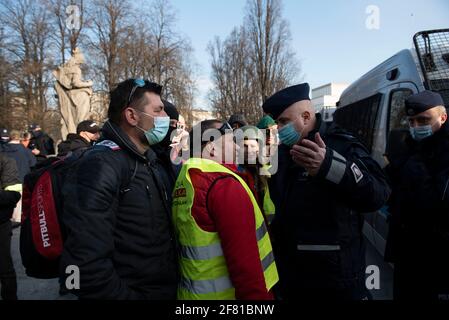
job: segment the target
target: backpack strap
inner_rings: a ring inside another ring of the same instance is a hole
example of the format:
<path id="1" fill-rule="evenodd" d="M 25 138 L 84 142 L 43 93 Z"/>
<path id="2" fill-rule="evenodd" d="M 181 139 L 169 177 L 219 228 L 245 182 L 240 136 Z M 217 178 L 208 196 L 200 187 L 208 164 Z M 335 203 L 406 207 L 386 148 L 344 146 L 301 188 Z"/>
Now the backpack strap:
<path id="1" fill-rule="evenodd" d="M 94 145 L 94 149 L 107 148 L 113 151 L 123 151 L 118 153 L 122 156 L 120 156 L 120 163 L 122 182 L 120 186 L 120 197 L 131 190 L 129 187 L 131 183 L 134 179 L 137 173 L 138 167 L 138 159 L 133 159 L 117 144 L 113 141 L 109 140 L 104 140 Z"/>
<path id="2" fill-rule="evenodd" d="M 120 188 L 120 196 L 122 196 L 126 193 L 132 190 L 129 188 L 137 173 L 138 167 L 139 164 L 137 159 L 132 159 L 123 153 L 123 158 L 127 158 L 123 160 L 121 166 L 123 179 Z"/>

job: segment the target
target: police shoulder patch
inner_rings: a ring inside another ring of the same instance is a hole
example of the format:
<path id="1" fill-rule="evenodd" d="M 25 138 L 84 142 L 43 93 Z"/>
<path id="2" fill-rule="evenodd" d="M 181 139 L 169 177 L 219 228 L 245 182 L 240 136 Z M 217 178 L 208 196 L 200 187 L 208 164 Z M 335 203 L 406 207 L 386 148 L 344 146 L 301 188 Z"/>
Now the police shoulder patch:
<path id="1" fill-rule="evenodd" d="M 351 170 L 354 176 L 356 183 L 358 183 L 362 180 L 364 176 L 362 172 L 359 168 L 354 162 L 351 166 Z"/>
<path id="2" fill-rule="evenodd" d="M 104 140 L 100 142 L 96 144 L 95 143 L 95 147 L 100 146 L 109 148 L 114 151 L 122 149 L 114 142 L 109 140 Z"/>

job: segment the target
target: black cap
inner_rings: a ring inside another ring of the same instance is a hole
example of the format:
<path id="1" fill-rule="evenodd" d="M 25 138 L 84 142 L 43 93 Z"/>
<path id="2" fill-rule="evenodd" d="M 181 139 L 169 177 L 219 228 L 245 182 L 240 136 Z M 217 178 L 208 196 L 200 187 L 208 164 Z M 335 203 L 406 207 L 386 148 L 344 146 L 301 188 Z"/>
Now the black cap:
<path id="1" fill-rule="evenodd" d="M 91 120 L 86 120 L 81 122 L 80 122 L 77 127 L 77 134 L 81 133 L 82 132 L 98 133 L 100 130 L 100 128 L 97 123 Z"/>
<path id="2" fill-rule="evenodd" d="M 34 123 L 29 126 L 29 130 L 34 131 L 36 129 L 40 128 L 40 126 L 41 125 Z"/>
<path id="3" fill-rule="evenodd" d="M 9 131 L 5 128 L 1 128 L 0 131 L 0 138 L 4 140 L 9 138 Z"/>
<path id="4" fill-rule="evenodd" d="M 414 116 L 427 110 L 439 106 L 444 106 L 444 102 L 440 94 L 427 90 L 416 94 L 412 95 L 406 99 L 405 103 L 406 113 L 409 116 Z"/>
<path id="5" fill-rule="evenodd" d="M 286 88 L 276 93 L 269 98 L 265 101 L 262 107 L 265 113 L 269 115 L 276 120 L 282 113 L 282 112 L 293 104 L 300 101 L 306 100 L 310 100 L 309 94 L 310 92 L 310 87 L 308 83 L 304 83 L 297 85 Z"/>
<path id="6" fill-rule="evenodd" d="M 164 105 L 164 110 L 167 114 L 171 120 L 179 120 L 179 113 L 176 108 L 173 104 L 163 99 L 162 100 L 162 101 Z"/>
<path id="7" fill-rule="evenodd" d="M 232 115 L 231 115 L 228 122 L 231 127 L 232 127 L 236 124 L 239 124 L 240 127 L 246 126 L 248 124 L 246 120 L 244 115 L 242 114 L 234 114 Z"/>

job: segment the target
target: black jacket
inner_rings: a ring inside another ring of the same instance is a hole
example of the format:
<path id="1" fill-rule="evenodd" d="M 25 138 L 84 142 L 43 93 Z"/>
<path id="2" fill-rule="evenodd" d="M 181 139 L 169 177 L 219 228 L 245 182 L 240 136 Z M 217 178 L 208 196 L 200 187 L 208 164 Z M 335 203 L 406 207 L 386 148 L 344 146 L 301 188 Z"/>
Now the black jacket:
<path id="1" fill-rule="evenodd" d="M 16 206 L 21 197 L 20 193 L 15 191 L 8 191 L 0 190 L 0 224 L 10 220 L 12 216 L 14 209 Z"/>
<path id="2" fill-rule="evenodd" d="M 53 139 L 46 133 L 42 131 L 36 131 L 32 133 L 32 137 L 30 141 L 29 148 L 32 150 L 36 148 L 40 151 L 40 152 L 39 156 L 43 157 L 44 156 L 53 155 L 55 154 L 54 143 Z"/>
<path id="3" fill-rule="evenodd" d="M 68 134 L 66 140 L 61 142 L 58 146 L 58 156 L 65 156 L 71 153 L 79 154 L 88 149 L 91 147 L 91 143 L 84 139 L 84 138 L 77 134 Z"/>
<path id="4" fill-rule="evenodd" d="M 3 191 L 6 187 L 20 183 L 18 176 L 18 172 L 15 160 L 9 157 L 3 153 L 0 153 L 0 223 L 5 222 L 12 218 L 13 211 L 17 203 L 20 199 L 20 193 L 12 191 Z"/>
<path id="5" fill-rule="evenodd" d="M 19 177 L 19 175 L 16 163 L 14 159 L 10 157 L 4 152 L 0 152 L 0 189 L 3 189 L 9 186 L 19 184 L 21 183 Z"/>
<path id="6" fill-rule="evenodd" d="M 4 153 L 11 158 L 15 160 L 18 170 L 19 180 L 23 183 L 25 175 L 27 175 L 36 164 L 36 159 L 32 152 L 21 144 L 13 144 L 9 143 L 4 146 Z"/>
<path id="7" fill-rule="evenodd" d="M 165 169 L 151 149 L 144 156 L 137 152 L 136 148 L 126 135 L 116 126 L 108 121 L 103 128 L 104 138 L 114 142 L 102 141 L 82 157 L 76 169 L 70 174 L 63 188 L 64 204 L 63 220 L 67 233 L 61 265 L 61 273 L 64 277 L 65 266 L 74 265 L 79 266 L 81 277 L 80 289 L 73 292 L 83 299 L 175 299 L 178 277 L 177 260 L 171 220 L 171 198 L 172 182 L 165 173 Z"/>
<path id="8" fill-rule="evenodd" d="M 449 295 L 449 259 L 447 253 L 449 249 L 449 123 L 446 122 L 440 130 L 430 137 L 416 143 L 410 136 L 406 142 L 409 150 L 404 157 L 393 159 L 387 169 L 393 188 L 389 209 L 391 214 L 389 235 L 387 240 L 386 257 L 390 261 L 395 263 L 395 298 L 412 298 L 417 299 L 424 298 L 437 299 L 439 294 Z"/>
<path id="9" fill-rule="evenodd" d="M 313 141 L 318 130 L 327 147 L 325 159 L 317 176 L 311 178 L 304 169 L 293 162 L 289 153 L 289 148 L 284 145 L 279 146 L 279 167 L 270 184 L 270 192 L 276 206 L 276 215 L 272 226 L 277 250 L 276 258 L 279 266 L 281 284 L 286 298 L 298 295 L 305 297 L 317 298 L 314 294 L 327 298 L 359 299 L 367 295 L 364 289 L 365 269 L 365 250 L 362 232 L 363 220 L 361 213 L 374 211 L 382 207 L 386 202 L 390 193 L 384 174 L 378 164 L 373 160 L 364 146 L 350 134 L 333 125 L 323 122 L 318 114 L 316 128 L 307 138 Z"/>

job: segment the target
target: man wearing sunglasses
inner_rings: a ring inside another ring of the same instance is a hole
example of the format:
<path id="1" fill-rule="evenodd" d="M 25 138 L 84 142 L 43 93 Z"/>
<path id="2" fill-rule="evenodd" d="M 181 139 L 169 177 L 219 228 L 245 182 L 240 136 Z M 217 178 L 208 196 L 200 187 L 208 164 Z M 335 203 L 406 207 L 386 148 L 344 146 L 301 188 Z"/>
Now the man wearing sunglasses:
<path id="1" fill-rule="evenodd" d="M 65 183 L 63 193 L 65 204 L 63 215 L 63 223 L 67 230 L 67 236 L 62 257 L 61 270 L 63 277 L 67 275 L 63 272 L 68 265 L 76 265 L 80 271 L 80 288 L 70 291 L 82 299 L 176 299 L 177 267 L 175 244 L 171 224 L 171 198 L 172 183 L 166 169 L 168 164 L 161 162 L 151 147 L 163 140 L 168 131 L 169 121 L 160 97 L 162 87 L 149 81 L 130 79 L 119 84 L 111 93 L 108 113 L 109 119 L 102 128 L 103 139 L 84 155 Z"/>

